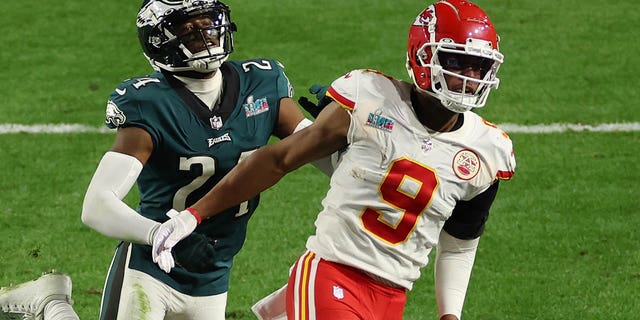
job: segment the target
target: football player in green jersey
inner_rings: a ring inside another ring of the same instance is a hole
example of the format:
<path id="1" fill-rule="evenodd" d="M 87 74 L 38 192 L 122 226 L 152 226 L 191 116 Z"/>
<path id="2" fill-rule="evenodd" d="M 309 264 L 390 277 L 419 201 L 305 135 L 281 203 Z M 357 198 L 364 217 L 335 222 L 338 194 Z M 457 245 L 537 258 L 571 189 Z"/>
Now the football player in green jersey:
<path id="1" fill-rule="evenodd" d="M 193 204 L 245 157 L 258 148 L 267 144 L 271 135 L 283 138 L 310 124 L 292 98 L 293 90 L 280 62 L 269 59 L 226 61 L 233 48 L 233 36 L 236 26 L 231 20 L 229 7 L 218 0 L 145 0 L 137 16 L 138 36 L 145 56 L 155 70 L 152 74 L 127 80 L 117 87 L 109 97 L 106 110 L 106 126 L 116 130 L 114 143 L 100 161 L 86 192 L 82 210 L 82 222 L 102 234 L 122 241 L 117 248 L 105 283 L 99 319 L 146 319 L 150 320 L 171 319 L 215 320 L 224 319 L 230 272 L 234 258 L 244 243 L 248 220 L 258 205 L 258 195 L 201 224 L 192 235 L 175 248 L 171 259 L 176 265 L 159 267 L 153 260 L 150 245 L 157 228 L 171 217 L 165 214 L 172 209 L 181 211 Z M 65 302 L 70 301 L 70 280 L 63 275 L 55 275 L 27 284 L 4 299 L 24 298 L 23 292 L 37 288 L 56 292 Z M 25 307 L 11 309 L 15 312 L 48 319 L 54 319 L 44 306 L 45 300 L 21 302 Z M 135 210 L 122 200 L 137 181 L 141 201 Z"/>
<path id="2" fill-rule="evenodd" d="M 116 88 L 109 98 L 106 115 L 106 125 L 117 130 L 114 144 L 101 161 L 88 188 L 83 205 L 82 219 L 85 224 L 107 236 L 123 240 L 118 247 L 106 281 L 101 310 L 101 319 L 224 319 L 229 277 L 234 257 L 243 246 L 248 221 L 259 203 L 258 196 L 224 212 L 219 218 L 202 224 L 174 253 L 176 265 L 159 267 L 152 259 L 150 244 L 159 225 L 170 218 L 165 214 L 171 209 L 182 211 L 200 198 L 242 159 L 258 148 L 267 144 L 271 135 L 282 138 L 310 124 L 292 98 L 293 90 L 279 61 L 267 59 L 226 61 L 233 48 L 233 33 L 237 28 L 231 20 L 229 7 L 218 1 L 170 1 L 146 0 L 137 17 L 138 34 L 144 53 L 157 72 L 145 77 L 129 79 Z M 130 208 L 122 200 L 137 180 L 141 200 L 136 211 Z"/>

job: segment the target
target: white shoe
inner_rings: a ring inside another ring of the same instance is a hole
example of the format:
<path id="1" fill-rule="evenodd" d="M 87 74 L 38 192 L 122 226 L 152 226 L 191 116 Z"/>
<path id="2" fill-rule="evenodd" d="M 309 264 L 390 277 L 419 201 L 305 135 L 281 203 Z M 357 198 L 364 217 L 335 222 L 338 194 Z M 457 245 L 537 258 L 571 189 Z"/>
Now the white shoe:
<path id="1" fill-rule="evenodd" d="M 56 300 L 62 300 L 72 304 L 71 296 L 72 286 L 70 277 L 64 274 L 54 272 L 46 274 L 35 280 L 13 286 L 0 288 L 0 320 L 9 319 L 26 319 L 43 320 L 45 306 L 50 302 Z"/>

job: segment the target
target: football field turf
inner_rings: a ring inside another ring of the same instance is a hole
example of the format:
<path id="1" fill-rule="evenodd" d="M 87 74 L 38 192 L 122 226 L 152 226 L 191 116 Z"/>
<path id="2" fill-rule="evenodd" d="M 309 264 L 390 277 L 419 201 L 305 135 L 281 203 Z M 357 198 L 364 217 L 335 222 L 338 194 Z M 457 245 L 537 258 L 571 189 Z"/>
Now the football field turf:
<path id="1" fill-rule="evenodd" d="M 606 5 L 596 0 L 572 1 L 498 1 L 478 0 L 494 22 L 502 39 L 501 50 L 507 57 L 499 75 L 502 84 L 479 113 L 494 124 L 510 124 L 518 164 L 514 180 L 502 183 L 478 251 L 463 316 L 467 319 L 634 319 L 640 311 L 637 295 L 640 287 L 640 190 L 638 186 L 640 143 L 637 82 L 638 42 L 634 40 L 640 15 L 636 3 L 628 0 Z M 23 0 L 3 3 L 0 36 L 2 69 L 0 73 L 0 216 L 0 282 L 2 286 L 31 279 L 52 268 L 69 274 L 73 278 L 75 307 L 82 319 L 97 319 L 103 282 L 116 243 L 80 223 L 82 198 L 99 159 L 113 141 L 114 133 L 97 131 L 102 127 L 107 95 L 124 79 L 151 72 L 135 37 L 135 18 L 140 1 Z M 263 57 L 276 58 L 283 63 L 299 98 L 312 83 L 327 83 L 356 67 L 376 69 L 398 78 L 408 79 L 404 67 L 407 29 L 426 2 L 402 0 L 392 1 L 297 1 L 231 0 L 232 18 L 237 24 L 235 59 Z M 256 300 L 285 284 L 289 267 L 304 248 L 305 238 L 314 231 L 313 223 L 329 180 L 310 166 L 305 166 L 266 192 L 249 226 L 248 239 L 234 266 L 228 304 L 228 320 L 254 319 L 248 308 Z M 409 294 L 404 319 L 437 319 L 431 264 Z M 88 132 L 49 133 L 15 133 L 13 123 L 40 129 L 39 124 L 79 124 L 93 129 Z M 540 133 L 555 124 L 611 125 L 608 131 L 565 130 L 549 133 Z M 134 206 L 138 197 L 133 191 L 126 201 Z M 611 131 L 626 123 L 628 131 Z"/>

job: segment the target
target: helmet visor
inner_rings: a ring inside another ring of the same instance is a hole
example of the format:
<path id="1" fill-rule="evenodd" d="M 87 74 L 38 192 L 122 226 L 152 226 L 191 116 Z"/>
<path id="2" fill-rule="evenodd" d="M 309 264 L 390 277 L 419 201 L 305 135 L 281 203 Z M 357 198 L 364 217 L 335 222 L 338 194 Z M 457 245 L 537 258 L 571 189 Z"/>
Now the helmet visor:
<path id="1" fill-rule="evenodd" d="M 438 54 L 438 59 L 442 67 L 446 70 L 454 72 L 459 72 L 470 69 L 479 72 L 481 78 L 484 78 L 486 74 L 490 71 L 494 64 L 494 60 L 493 59 L 464 54 L 451 52 L 440 51 Z"/>

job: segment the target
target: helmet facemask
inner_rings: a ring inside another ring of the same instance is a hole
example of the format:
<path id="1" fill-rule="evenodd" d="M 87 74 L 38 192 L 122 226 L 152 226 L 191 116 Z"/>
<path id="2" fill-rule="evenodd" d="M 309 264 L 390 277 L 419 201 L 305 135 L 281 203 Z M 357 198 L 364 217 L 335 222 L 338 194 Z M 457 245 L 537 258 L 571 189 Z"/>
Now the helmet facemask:
<path id="1" fill-rule="evenodd" d="M 496 50 L 491 50 L 491 43 L 483 40 L 468 38 L 466 44 L 460 45 L 448 39 L 443 39 L 437 43 L 426 43 L 418 52 L 418 63 L 423 67 L 430 69 L 431 85 L 429 90 L 424 91 L 438 98 L 447 109 L 458 113 L 465 112 L 474 108 L 480 108 L 484 106 L 491 89 L 498 88 L 499 80 L 496 76 L 504 56 Z M 462 82 L 461 87 L 449 88 L 445 77 L 459 78 Z M 480 78 L 465 76 L 463 70 L 471 68 L 480 72 Z M 427 54 L 425 50 L 430 50 L 432 54 Z M 431 59 L 424 60 L 427 56 Z"/>
<path id="2" fill-rule="evenodd" d="M 226 25 L 214 20 L 218 17 L 211 17 L 208 13 L 201 16 L 209 19 L 212 24 L 201 28 L 197 27 L 189 32 L 182 34 L 174 30 L 172 33 L 177 35 L 176 40 L 180 49 L 185 57 L 184 62 L 195 71 L 206 73 L 218 70 L 224 61 L 229 57 L 229 53 L 233 50 L 233 43 L 231 30 Z"/>

